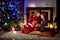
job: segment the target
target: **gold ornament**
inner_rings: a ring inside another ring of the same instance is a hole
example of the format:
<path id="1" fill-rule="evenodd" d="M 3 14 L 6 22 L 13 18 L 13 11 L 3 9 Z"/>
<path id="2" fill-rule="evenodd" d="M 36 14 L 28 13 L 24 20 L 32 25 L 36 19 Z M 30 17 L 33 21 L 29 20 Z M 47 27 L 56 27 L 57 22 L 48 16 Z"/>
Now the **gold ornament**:
<path id="1" fill-rule="evenodd" d="M 51 24 L 50 23 L 50 28 L 53 29 L 53 25 Z"/>

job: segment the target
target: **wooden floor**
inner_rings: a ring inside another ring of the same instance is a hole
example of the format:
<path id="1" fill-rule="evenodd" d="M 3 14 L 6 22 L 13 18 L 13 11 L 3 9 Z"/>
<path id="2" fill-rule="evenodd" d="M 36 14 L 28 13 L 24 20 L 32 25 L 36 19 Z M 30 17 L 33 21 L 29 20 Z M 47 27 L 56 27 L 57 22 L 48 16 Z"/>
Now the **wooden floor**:
<path id="1" fill-rule="evenodd" d="M 18 40 L 60 40 L 60 33 L 57 34 L 53 37 L 46 37 L 42 36 L 32 35 L 23 34 L 18 31 L 16 32 L 18 33 L 14 34 L 10 31 L 10 32 L 5 33 L 0 36 L 0 40 L 15 40 L 13 39 Z"/>

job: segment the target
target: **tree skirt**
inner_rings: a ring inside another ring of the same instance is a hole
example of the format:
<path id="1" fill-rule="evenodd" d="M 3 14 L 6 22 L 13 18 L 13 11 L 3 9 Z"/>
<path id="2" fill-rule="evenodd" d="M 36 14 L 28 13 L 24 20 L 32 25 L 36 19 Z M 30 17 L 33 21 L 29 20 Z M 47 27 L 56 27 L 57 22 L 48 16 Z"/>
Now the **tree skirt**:
<path id="1" fill-rule="evenodd" d="M 47 37 L 35 35 L 32 35 L 24 34 L 19 31 L 16 31 L 18 32 L 14 34 L 10 31 L 11 32 L 4 33 L 1 37 L 1 38 L 12 39 L 12 38 L 17 39 L 38 39 L 43 40 L 41 39 L 45 40 L 43 39 L 49 40 L 53 40 L 51 39 L 56 40 L 56 39 L 60 40 L 59 38 L 51 37 Z"/>

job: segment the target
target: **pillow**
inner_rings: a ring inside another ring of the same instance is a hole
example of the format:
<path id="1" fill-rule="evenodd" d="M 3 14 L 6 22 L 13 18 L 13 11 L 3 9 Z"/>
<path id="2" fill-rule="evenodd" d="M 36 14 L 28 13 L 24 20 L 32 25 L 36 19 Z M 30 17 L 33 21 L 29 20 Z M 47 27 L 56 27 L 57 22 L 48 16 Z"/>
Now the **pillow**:
<path id="1" fill-rule="evenodd" d="M 30 35 L 40 35 L 42 33 L 39 31 L 33 31 L 28 34 Z"/>
<path id="2" fill-rule="evenodd" d="M 52 32 L 43 32 L 39 35 L 44 36 L 54 36 L 54 33 Z"/>

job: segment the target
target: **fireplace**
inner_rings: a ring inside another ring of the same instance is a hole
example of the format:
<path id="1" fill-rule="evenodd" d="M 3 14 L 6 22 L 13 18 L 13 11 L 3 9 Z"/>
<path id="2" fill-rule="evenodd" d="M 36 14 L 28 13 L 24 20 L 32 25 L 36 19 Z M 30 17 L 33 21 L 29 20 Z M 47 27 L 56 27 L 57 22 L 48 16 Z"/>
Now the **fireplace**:
<path id="1" fill-rule="evenodd" d="M 32 14 L 32 12 L 35 12 L 36 14 L 37 11 L 45 15 L 47 21 L 48 20 L 51 22 L 53 22 L 53 7 L 27 7 L 27 20 Z"/>

